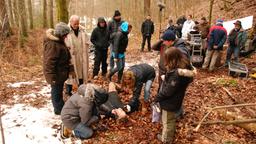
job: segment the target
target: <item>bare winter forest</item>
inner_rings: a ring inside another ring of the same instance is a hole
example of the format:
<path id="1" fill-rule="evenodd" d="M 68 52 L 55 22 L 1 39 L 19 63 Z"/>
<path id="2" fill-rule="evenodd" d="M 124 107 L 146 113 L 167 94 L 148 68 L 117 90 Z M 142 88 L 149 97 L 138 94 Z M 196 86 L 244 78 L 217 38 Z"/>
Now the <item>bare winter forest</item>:
<path id="1" fill-rule="evenodd" d="M 151 45 L 158 41 L 161 32 L 166 28 L 169 18 L 176 24 L 178 17 L 192 15 L 194 21 L 199 21 L 204 16 L 212 27 L 219 18 L 225 22 L 250 16 L 254 17 L 252 24 L 254 28 L 254 38 L 256 34 L 256 0 L 0 0 L 0 100 L 0 143 L 7 144 L 39 144 L 100 143 L 154 144 L 161 143 L 157 138 L 157 134 L 161 133 L 162 123 L 152 123 L 152 108 L 148 105 L 144 114 L 140 109 L 133 113 L 129 114 L 129 119 L 117 120 L 110 118 L 100 120 L 99 125 L 101 126 L 89 140 L 83 140 L 73 137 L 62 139 L 60 135 L 61 127 L 61 119 L 59 115 L 54 115 L 51 99 L 51 87 L 45 80 L 43 72 L 43 56 L 45 33 L 47 29 L 54 28 L 57 23 L 62 22 L 69 23 L 70 16 L 77 14 L 80 18 L 80 23 L 85 29 L 86 33 L 90 36 L 97 24 L 98 17 L 104 17 L 108 22 L 113 18 L 115 10 L 120 10 L 122 18 L 134 27 L 129 35 L 129 41 L 126 53 L 126 59 L 125 70 L 134 64 L 146 63 L 155 68 L 157 76 L 152 84 L 150 102 L 154 99 L 158 92 L 158 72 L 159 52 L 140 52 L 142 40 L 141 25 L 149 14 L 155 26 L 155 31 L 152 36 Z M 183 101 L 184 113 L 183 117 L 176 122 L 176 131 L 173 143 L 178 144 L 256 144 L 256 73 L 256 53 L 252 52 L 244 57 L 239 57 L 239 61 L 248 67 L 248 77 L 229 77 L 229 68 L 221 66 L 212 73 L 197 66 L 197 74 L 192 82 L 188 87 Z M 89 52 L 89 80 L 107 90 L 109 83 L 102 75 L 92 80 L 94 61 L 94 52 Z M 131 96 L 124 92 L 119 93 L 123 103 L 128 103 Z M 221 54 L 221 64 L 225 63 L 227 42 Z M 245 30 L 249 33 L 253 28 Z M 165 5 L 161 10 L 160 5 Z M 113 80 L 118 79 L 114 75 Z"/>

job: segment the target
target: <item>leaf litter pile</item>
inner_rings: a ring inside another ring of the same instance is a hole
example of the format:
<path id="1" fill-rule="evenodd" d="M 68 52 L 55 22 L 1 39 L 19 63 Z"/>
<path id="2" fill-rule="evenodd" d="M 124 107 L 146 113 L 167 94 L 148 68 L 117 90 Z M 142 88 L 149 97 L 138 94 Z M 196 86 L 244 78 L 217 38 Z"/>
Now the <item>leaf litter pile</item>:
<path id="1" fill-rule="evenodd" d="M 228 77 L 228 68 L 221 68 L 214 72 L 210 73 L 199 68 L 198 73 L 188 88 L 183 104 L 184 110 L 184 115 L 181 119 L 177 120 L 175 139 L 174 143 L 181 144 L 196 143 L 194 144 L 203 143 L 211 144 L 220 143 L 252 143 L 250 144 L 256 143 L 256 135 L 255 131 L 249 131 L 236 125 L 224 125 L 218 124 L 206 125 L 202 125 L 197 132 L 194 129 L 208 111 L 208 107 L 212 108 L 216 106 L 240 104 L 243 103 L 256 103 L 256 80 L 249 78 L 245 79 Z M 161 124 L 151 122 L 151 109 L 149 105 L 147 109 L 147 113 L 143 114 L 140 110 L 129 115 L 129 118 L 124 120 L 102 119 L 96 127 L 97 131 L 92 139 L 84 140 L 83 143 L 138 143 L 142 144 L 153 143 L 161 143 L 157 140 L 156 135 L 161 132 Z M 37 108 L 44 107 L 47 100 L 39 94 L 35 95 L 33 99 L 29 100 L 25 97 L 15 101 L 14 95 L 25 95 L 32 91 L 38 91 L 42 87 L 48 85 L 42 80 L 43 78 L 42 71 L 38 71 L 38 67 L 34 69 L 29 69 L 34 73 L 28 77 L 19 78 L 23 80 L 36 80 L 32 85 L 27 85 L 16 88 L 14 87 L 8 87 L 7 82 L 15 82 L 15 76 L 1 79 L 6 83 L 0 83 L 0 90 L 2 103 L 11 105 L 17 103 L 23 103 Z M 226 118 L 224 113 L 228 111 L 234 113 L 237 118 L 242 117 L 248 119 L 256 118 L 256 106 L 252 106 L 250 107 L 244 107 L 223 109 L 214 111 L 204 120 L 207 121 L 222 121 L 231 120 Z M 126 58 L 127 66 L 144 62 L 150 64 L 157 70 L 157 63 L 159 56 L 157 52 L 148 52 L 140 53 L 138 49 L 128 49 L 127 56 Z M 254 53 L 248 58 L 242 58 L 241 62 L 248 65 L 247 66 L 250 72 L 256 65 L 256 54 Z M 108 82 L 101 77 L 91 81 L 106 88 L 108 87 Z M 157 93 L 158 86 L 157 76 L 151 90 L 151 99 L 152 101 Z M 127 103 L 131 97 L 131 94 L 120 93 L 120 97 L 124 103 Z M 133 42 L 129 47 L 135 47 L 137 43 Z M 54 129 L 59 129 L 59 126 L 53 126 Z M 117 80 L 114 76 L 113 81 Z M 21 71 L 19 74 L 23 74 Z"/>

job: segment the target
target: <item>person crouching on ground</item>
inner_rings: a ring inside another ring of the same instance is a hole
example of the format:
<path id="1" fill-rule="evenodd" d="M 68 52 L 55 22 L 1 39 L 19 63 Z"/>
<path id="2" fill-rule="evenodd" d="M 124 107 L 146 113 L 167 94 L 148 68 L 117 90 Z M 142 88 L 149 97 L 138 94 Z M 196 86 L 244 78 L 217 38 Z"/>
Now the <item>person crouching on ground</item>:
<path id="1" fill-rule="evenodd" d="M 108 116 L 113 117 L 119 119 L 126 117 L 126 113 L 122 109 L 124 106 L 121 101 L 116 92 L 114 84 L 110 83 L 109 93 L 102 88 L 93 84 L 89 83 L 87 84 L 83 84 L 79 87 L 77 92 L 73 96 L 68 99 L 63 108 L 61 112 L 61 119 L 63 123 L 62 134 L 62 138 L 66 138 L 69 136 L 64 131 L 72 130 L 75 137 L 82 139 L 87 139 L 92 137 L 93 133 L 92 124 L 99 122 L 99 114 Z"/>
<path id="2" fill-rule="evenodd" d="M 127 89 L 133 91 L 133 96 L 128 105 L 131 107 L 131 111 L 133 111 L 138 110 L 139 104 L 140 103 L 139 99 L 143 85 L 144 84 L 145 84 L 144 91 L 144 101 L 142 101 L 142 110 L 144 114 L 146 111 L 146 105 L 148 104 L 150 96 L 150 91 L 151 87 L 156 75 L 155 73 L 155 69 L 151 66 L 147 64 L 143 63 L 145 64 L 140 64 L 132 66 L 126 71 L 125 71 L 123 76 L 122 81 L 121 87 L 126 90 Z"/>
<path id="3" fill-rule="evenodd" d="M 46 37 L 44 41 L 43 63 L 43 70 L 46 80 L 51 86 L 51 95 L 52 103 L 54 108 L 54 112 L 56 115 L 60 115 L 62 108 L 64 104 L 63 95 L 63 91 L 64 83 L 67 79 L 69 74 L 74 76 L 75 75 L 73 66 L 71 63 L 71 57 L 69 51 L 64 42 L 64 40 L 70 31 L 68 25 L 62 22 L 61 22 L 56 25 L 55 29 L 48 29 L 46 32 Z"/>
<path id="4" fill-rule="evenodd" d="M 189 84 L 193 81 L 193 77 L 196 73 L 196 70 L 192 68 L 188 58 L 185 57 L 180 50 L 174 47 L 171 47 L 165 51 L 165 55 L 164 58 L 165 60 L 166 74 L 161 77 L 164 79 L 160 89 L 154 101 L 155 102 L 160 104 L 160 106 L 162 113 L 162 126 L 163 124 L 162 134 L 158 134 L 157 137 L 159 140 L 165 143 L 172 143 L 175 133 L 175 127 L 176 119 L 175 112 L 181 109 L 186 90 Z"/>

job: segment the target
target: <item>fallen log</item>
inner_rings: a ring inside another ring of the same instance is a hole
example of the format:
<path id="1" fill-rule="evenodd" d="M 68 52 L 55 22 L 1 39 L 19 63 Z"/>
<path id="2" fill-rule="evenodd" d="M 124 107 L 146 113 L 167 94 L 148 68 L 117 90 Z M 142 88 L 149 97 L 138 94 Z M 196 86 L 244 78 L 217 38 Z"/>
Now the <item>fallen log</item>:
<path id="1" fill-rule="evenodd" d="M 236 120 L 224 121 L 210 121 L 202 122 L 201 125 L 205 125 L 216 124 L 222 124 L 226 125 L 235 124 L 239 124 L 252 123 L 256 123 L 256 119 L 240 119 L 242 120 L 238 119 L 240 120 Z M 191 125 L 196 125 L 200 123 L 195 123 Z"/>
<path id="2" fill-rule="evenodd" d="M 201 120 L 198 124 L 196 128 L 193 130 L 197 132 L 199 129 L 204 120 L 205 120 L 212 111 L 219 109 L 231 108 L 235 107 L 239 107 L 252 106 L 256 106 L 256 103 L 246 103 L 244 104 L 230 105 L 218 106 L 211 108 L 207 108 L 206 106 L 206 108 L 210 110 L 207 112 L 207 113 Z"/>
<path id="3" fill-rule="evenodd" d="M 246 118 L 242 116 L 240 116 L 235 113 L 227 111 L 221 110 L 220 109 L 221 116 L 227 120 L 232 120 L 237 121 L 237 123 L 233 123 L 233 124 L 245 129 L 246 131 L 256 133 L 256 123 L 255 119 L 250 119 L 246 120 L 249 122 L 245 123 L 240 122 L 243 121 L 245 121 Z"/>

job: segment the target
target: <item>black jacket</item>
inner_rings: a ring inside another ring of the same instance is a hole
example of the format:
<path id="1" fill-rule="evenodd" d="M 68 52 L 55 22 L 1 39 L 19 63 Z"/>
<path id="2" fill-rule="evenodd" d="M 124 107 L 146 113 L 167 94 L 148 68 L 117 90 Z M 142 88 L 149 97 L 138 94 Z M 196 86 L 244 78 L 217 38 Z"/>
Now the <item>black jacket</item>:
<path id="1" fill-rule="evenodd" d="M 154 32 L 154 23 L 150 20 L 145 20 L 142 24 L 141 29 L 141 33 L 144 35 L 149 36 L 153 34 Z"/>
<path id="2" fill-rule="evenodd" d="M 155 102 L 159 102 L 160 104 L 161 109 L 165 109 L 163 110 L 174 112 L 180 109 L 182 105 L 183 99 L 185 95 L 186 90 L 190 82 L 191 83 L 193 80 L 193 76 L 195 75 L 196 71 L 193 72 L 192 70 L 182 69 L 175 69 L 165 74 L 165 78 L 157 95 L 155 99 Z M 184 72 L 182 72 L 178 71 L 180 70 Z"/>
<path id="3" fill-rule="evenodd" d="M 109 32 L 106 25 L 105 26 L 104 28 L 100 27 L 99 24 L 100 23 L 98 23 L 97 27 L 93 30 L 91 37 L 90 41 L 91 39 L 91 41 L 94 45 L 97 51 L 98 50 L 105 50 L 109 47 L 109 43 L 110 37 Z M 106 23 L 104 19 L 101 20 Z M 102 22 L 100 20 L 99 18 L 99 22 Z"/>
<path id="4" fill-rule="evenodd" d="M 124 32 L 118 31 L 115 36 L 114 38 L 113 47 L 113 51 L 115 54 L 115 58 L 118 58 L 118 54 L 123 54 L 125 52 L 128 45 L 128 32 Z"/>
<path id="5" fill-rule="evenodd" d="M 154 81 L 155 75 L 156 77 L 155 70 L 152 66 L 151 66 L 147 64 L 143 63 L 145 64 L 140 64 L 132 66 L 128 69 L 128 70 L 133 72 L 135 76 L 135 87 L 133 93 L 133 98 L 138 99 L 140 95 L 142 87 L 143 87 L 143 83 L 145 83 L 149 80 L 150 80 Z"/>
<path id="6" fill-rule="evenodd" d="M 167 47 L 161 43 L 163 42 L 161 41 L 159 41 L 153 45 L 152 48 L 153 50 L 160 51 L 160 55 L 159 68 L 161 71 L 166 71 L 164 64 L 164 51 L 169 47 Z M 189 60 L 190 58 L 190 53 L 184 41 L 185 40 L 180 39 L 177 39 L 173 42 L 175 43 L 171 46 L 178 48 Z"/>

